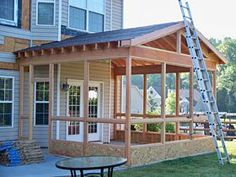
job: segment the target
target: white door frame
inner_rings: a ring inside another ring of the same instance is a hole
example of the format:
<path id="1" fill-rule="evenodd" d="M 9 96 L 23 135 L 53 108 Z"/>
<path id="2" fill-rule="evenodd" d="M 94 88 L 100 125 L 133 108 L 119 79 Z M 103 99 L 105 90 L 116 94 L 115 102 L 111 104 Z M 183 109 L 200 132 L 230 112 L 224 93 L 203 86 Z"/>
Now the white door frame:
<path id="1" fill-rule="evenodd" d="M 67 83 L 70 85 L 73 85 L 80 86 L 80 115 L 79 117 L 82 117 L 83 115 L 83 95 L 82 97 L 83 91 L 83 81 L 79 80 L 69 79 L 67 79 Z M 77 141 L 82 142 L 83 140 L 83 124 L 84 123 L 80 122 L 80 130 L 79 134 L 71 135 L 68 134 L 68 130 L 69 122 L 67 122 L 66 125 L 66 140 Z M 67 93 L 66 99 L 67 97 L 66 108 L 66 113 L 68 117 L 69 115 L 69 90 Z"/>
<path id="2" fill-rule="evenodd" d="M 98 88 L 98 106 L 97 111 L 98 109 L 97 117 L 99 118 L 103 116 L 104 108 L 104 93 L 102 93 L 102 90 L 104 90 L 104 83 L 100 81 L 89 81 L 89 87 L 93 87 L 93 86 Z M 68 132 L 68 128 L 69 122 L 67 122 L 66 127 L 66 140 L 69 140 L 83 142 L 83 124 L 84 123 L 80 122 L 80 134 L 74 135 L 69 135 Z M 97 123 L 97 133 L 89 133 L 88 136 L 88 141 L 97 141 L 102 140 L 102 124 Z M 80 90 L 82 96 L 83 93 L 83 82 L 82 80 L 68 79 L 67 82 L 70 85 L 76 85 L 81 87 Z M 80 97 L 80 117 L 83 117 L 83 96 Z M 66 113 L 67 111 L 67 116 L 69 116 L 69 112 L 68 114 L 69 108 L 69 92 L 67 92 L 67 108 Z"/>

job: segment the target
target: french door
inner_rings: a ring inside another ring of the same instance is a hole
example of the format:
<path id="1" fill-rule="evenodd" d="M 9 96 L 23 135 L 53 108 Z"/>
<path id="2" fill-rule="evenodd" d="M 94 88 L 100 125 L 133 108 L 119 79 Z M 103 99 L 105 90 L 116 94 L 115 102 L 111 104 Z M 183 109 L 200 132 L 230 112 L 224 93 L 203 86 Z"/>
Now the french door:
<path id="1" fill-rule="evenodd" d="M 72 80 L 68 80 L 69 87 L 67 99 L 67 108 L 68 116 L 73 117 L 83 117 L 83 82 L 81 81 Z M 101 91 L 100 87 L 101 84 L 96 82 L 93 82 L 89 83 L 89 117 L 94 118 L 99 118 L 101 113 Z M 67 125 L 67 140 L 78 141 L 82 142 L 83 140 L 83 123 L 76 122 L 69 122 Z M 96 141 L 100 140 L 100 134 L 101 126 L 97 123 L 89 123 L 88 126 L 88 140 L 91 141 Z"/>

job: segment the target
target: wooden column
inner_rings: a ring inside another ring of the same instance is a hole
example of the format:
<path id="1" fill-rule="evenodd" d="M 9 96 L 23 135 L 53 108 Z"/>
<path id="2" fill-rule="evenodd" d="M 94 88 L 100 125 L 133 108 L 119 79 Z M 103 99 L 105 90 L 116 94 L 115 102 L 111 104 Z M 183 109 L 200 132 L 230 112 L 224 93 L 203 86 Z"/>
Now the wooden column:
<path id="1" fill-rule="evenodd" d="M 143 112 L 144 118 L 146 118 L 147 110 L 147 74 L 144 74 L 143 77 L 143 84 L 144 82 L 143 87 Z M 144 123 L 143 126 L 143 134 L 144 136 L 147 131 L 147 123 Z"/>
<path id="2" fill-rule="evenodd" d="M 34 90 L 34 67 L 33 65 L 29 65 L 29 121 L 28 125 L 29 133 L 28 139 L 31 140 L 33 139 L 33 129 L 32 131 L 33 127 L 33 106 Z"/>
<path id="3" fill-rule="evenodd" d="M 217 94 L 216 85 L 216 79 L 217 75 L 216 74 L 216 70 L 212 71 L 212 85 L 213 93 L 215 97 L 215 99 L 217 95 L 215 94 Z M 218 99 L 216 99 L 216 100 L 217 100 Z"/>
<path id="4" fill-rule="evenodd" d="M 87 60 L 85 60 L 84 63 L 84 77 L 83 92 L 83 96 L 84 104 L 83 102 L 84 108 L 83 112 L 84 116 L 83 114 L 85 120 L 84 124 L 83 137 L 83 155 L 86 155 L 86 150 L 88 142 L 88 122 L 87 122 L 89 114 L 89 99 L 88 95 L 89 89 L 89 64 Z"/>
<path id="5" fill-rule="evenodd" d="M 181 45 L 182 41 L 181 40 L 182 32 L 180 31 L 177 32 L 176 41 L 176 52 L 180 54 L 181 54 L 182 50 L 181 52 Z"/>
<path id="6" fill-rule="evenodd" d="M 50 152 L 50 147 L 52 136 L 52 120 L 54 105 L 54 64 L 50 64 L 49 67 L 49 105 L 48 112 L 49 110 L 48 119 L 48 134 L 49 150 Z"/>
<path id="7" fill-rule="evenodd" d="M 114 75 L 114 118 L 117 119 L 116 113 L 117 115 L 117 104 L 118 90 L 118 76 L 116 75 Z M 116 138 L 117 124 L 113 124 L 114 128 L 113 133 L 113 139 L 117 139 Z"/>
<path id="8" fill-rule="evenodd" d="M 179 97 L 180 91 L 180 73 L 177 72 L 176 75 L 176 107 L 175 114 L 176 112 L 176 117 L 179 117 L 179 113 L 180 107 L 179 103 L 180 101 L 180 95 Z M 176 122 L 176 131 L 175 129 L 176 135 L 176 140 L 178 140 L 178 138 L 180 123 L 178 122 Z"/>
<path id="9" fill-rule="evenodd" d="M 194 80 L 194 77 L 193 68 L 190 68 L 189 81 L 190 85 L 189 86 L 189 115 L 191 120 L 190 123 L 189 127 L 190 129 L 189 128 L 190 139 L 192 139 L 193 129 L 193 106 L 194 90 L 193 84 Z"/>
<path id="10" fill-rule="evenodd" d="M 166 111 L 165 107 L 166 95 L 166 63 L 162 63 L 161 66 L 161 85 L 162 89 L 160 90 L 162 90 L 161 105 L 161 118 L 165 120 L 164 121 L 162 124 L 161 129 L 161 143 L 165 144 L 166 128 L 165 116 L 166 112 L 164 111 Z"/>
<path id="11" fill-rule="evenodd" d="M 131 67 L 132 59 L 130 56 L 126 58 L 126 110 L 125 114 L 126 116 L 125 133 L 125 153 L 128 160 L 128 162 L 127 162 L 130 166 L 131 160 L 131 125 L 130 121 L 131 117 Z"/>
<path id="12" fill-rule="evenodd" d="M 20 103 L 19 118 L 19 133 L 18 135 L 19 139 L 23 137 L 23 129 L 24 121 L 23 123 L 24 113 L 24 66 L 21 65 L 20 68 L 20 97 L 19 95 L 20 99 L 19 97 L 20 100 L 19 105 Z"/>

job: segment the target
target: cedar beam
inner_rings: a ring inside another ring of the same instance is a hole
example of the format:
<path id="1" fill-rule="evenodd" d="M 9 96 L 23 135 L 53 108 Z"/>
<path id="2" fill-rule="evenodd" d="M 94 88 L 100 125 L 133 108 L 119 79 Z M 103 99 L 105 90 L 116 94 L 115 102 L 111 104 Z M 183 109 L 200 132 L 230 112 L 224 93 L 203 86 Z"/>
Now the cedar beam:
<path id="1" fill-rule="evenodd" d="M 20 103 L 19 117 L 20 121 L 19 119 L 19 133 L 18 137 L 21 138 L 23 137 L 23 129 L 24 121 L 23 123 L 24 109 L 24 66 L 20 66 L 20 100 L 19 105 Z"/>
<path id="2" fill-rule="evenodd" d="M 147 76 L 145 73 L 143 76 L 143 112 L 144 118 L 146 118 L 145 116 L 147 113 L 147 99 L 148 101 L 147 96 Z M 143 124 L 143 136 L 147 131 L 147 124 Z"/>
<path id="3" fill-rule="evenodd" d="M 28 135 L 29 140 L 32 140 L 33 138 L 33 129 L 32 131 L 33 127 L 33 101 L 34 85 L 33 81 L 34 75 L 34 67 L 33 65 L 29 65 L 29 122 L 28 127 L 29 125 L 28 129 L 29 127 L 29 137 Z"/>
<path id="4" fill-rule="evenodd" d="M 182 52 L 181 48 L 182 40 L 181 42 L 182 36 L 182 32 L 180 31 L 178 31 L 176 35 L 176 52 L 179 54 L 183 53 Z"/>
<path id="5" fill-rule="evenodd" d="M 125 116 L 126 116 L 125 133 L 125 153 L 128 160 L 128 165 L 132 164 L 131 163 L 131 125 L 130 121 L 131 117 L 131 67 L 132 59 L 131 57 L 127 57 L 126 60 L 126 111 Z"/>
<path id="6" fill-rule="evenodd" d="M 179 102 L 180 104 L 180 73 L 177 72 L 176 75 L 176 108 L 175 112 L 177 117 L 179 116 L 180 107 Z M 179 131 L 180 123 L 178 122 L 176 122 L 176 128 L 175 126 L 176 130 L 175 131 L 176 135 L 180 134 L 179 133 Z M 178 136 L 176 136 L 176 141 L 178 137 Z"/>
<path id="7" fill-rule="evenodd" d="M 114 115 L 115 119 L 117 119 L 117 115 L 116 117 L 117 111 L 117 103 L 118 89 L 118 78 L 117 77 L 119 76 L 115 75 L 114 76 Z M 116 139 L 116 136 L 117 124 L 113 124 L 114 128 L 113 133 L 113 138 Z"/>
<path id="8" fill-rule="evenodd" d="M 84 107 L 83 113 L 85 118 L 84 118 L 86 122 L 83 123 L 84 127 L 83 134 L 84 132 L 83 139 L 83 155 L 86 155 L 86 150 L 88 142 L 88 124 L 87 122 L 89 114 L 89 99 L 88 95 L 89 89 L 89 64 L 87 60 L 85 60 L 84 63 L 84 78 L 83 91 Z"/>
<path id="9" fill-rule="evenodd" d="M 189 86 L 189 110 L 191 122 L 190 123 L 190 127 L 189 125 L 190 129 L 189 133 L 190 135 L 190 139 L 192 139 L 193 129 L 193 106 L 194 90 L 193 84 L 194 80 L 194 77 L 193 68 L 190 68 L 189 81 L 190 85 Z"/>
<path id="10" fill-rule="evenodd" d="M 165 108 L 166 94 L 166 63 L 162 63 L 161 81 L 161 85 L 162 89 L 161 87 L 162 92 L 161 103 L 161 117 L 164 121 L 161 126 L 161 143 L 165 144 L 165 139 L 166 127 L 165 118 L 166 114 L 165 116 L 166 112 Z"/>
<path id="11" fill-rule="evenodd" d="M 50 152 L 50 147 L 52 136 L 52 120 L 54 105 L 54 64 L 50 64 L 49 67 L 49 105 L 48 112 L 49 110 L 48 119 L 48 136 L 49 146 L 49 150 Z"/>

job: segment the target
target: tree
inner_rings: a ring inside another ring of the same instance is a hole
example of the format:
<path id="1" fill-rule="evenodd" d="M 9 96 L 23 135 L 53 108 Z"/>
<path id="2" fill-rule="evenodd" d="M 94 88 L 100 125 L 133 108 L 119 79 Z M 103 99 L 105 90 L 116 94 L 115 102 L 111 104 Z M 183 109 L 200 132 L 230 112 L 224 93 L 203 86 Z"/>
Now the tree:
<path id="1" fill-rule="evenodd" d="M 173 92 L 169 93 L 169 94 L 166 100 L 166 111 L 171 114 L 174 114 L 175 113 L 176 105 L 176 97 L 174 92 Z"/>

